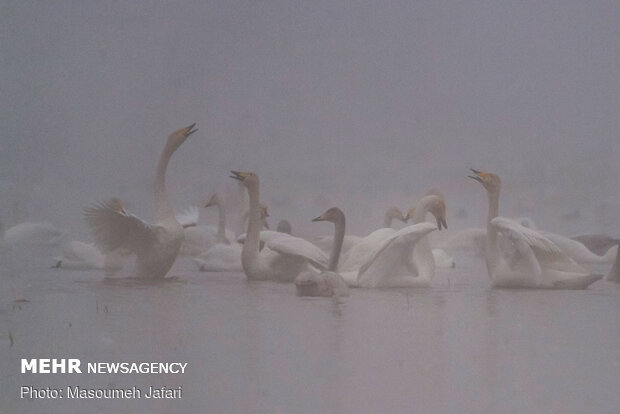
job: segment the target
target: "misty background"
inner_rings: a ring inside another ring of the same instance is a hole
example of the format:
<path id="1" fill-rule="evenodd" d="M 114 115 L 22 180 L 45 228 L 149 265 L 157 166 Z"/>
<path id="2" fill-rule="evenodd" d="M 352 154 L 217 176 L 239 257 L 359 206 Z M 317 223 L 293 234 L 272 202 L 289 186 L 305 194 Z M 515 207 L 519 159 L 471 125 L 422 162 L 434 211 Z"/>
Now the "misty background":
<path id="1" fill-rule="evenodd" d="M 159 154 L 169 132 L 197 121 L 199 130 L 175 153 L 166 177 L 171 200 L 178 211 L 204 200 L 216 189 L 238 198 L 237 184 L 227 176 L 230 169 L 258 172 L 261 178 L 261 198 L 268 204 L 272 227 L 283 217 L 292 221 L 294 234 L 326 234 L 333 230 L 326 225 L 311 224 L 309 220 L 336 204 L 346 212 L 349 233 L 363 235 L 380 226 L 385 209 L 394 204 L 406 210 L 432 186 L 446 193 L 450 229 L 485 225 L 487 197 L 480 185 L 466 178 L 470 167 L 499 174 L 503 181 L 500 215 L 531 216 L 541 228 L 569 235 L 585 232 L 620 234 L 620 24 L 620 3 L 613 1 L 466 1 L 167 1 L 0 1 L 0 221 L 7 227 L 25 221 L 47 220 L 81 238 L 90 238 L 81 211 L 88 204 L 114 196 L 124 199 L 132 212 L 149 221 L 152 216 L 152 184 Z M 204 212 L 202 223 L 215 223 L 215 211 Z"/>

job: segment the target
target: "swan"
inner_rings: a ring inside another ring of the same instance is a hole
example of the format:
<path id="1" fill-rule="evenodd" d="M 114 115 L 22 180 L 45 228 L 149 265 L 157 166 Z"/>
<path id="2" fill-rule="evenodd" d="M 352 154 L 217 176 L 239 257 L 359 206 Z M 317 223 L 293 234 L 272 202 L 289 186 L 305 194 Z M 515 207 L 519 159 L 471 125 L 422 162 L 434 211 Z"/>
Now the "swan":
<path id="1" fill-rule="evenodd" d="M 85 218 L 94 235 L 96 245 L 105 253 L 121 248 L 129 250 L 136 255 L 136 277 L 146 279 L 163 279 L 172 266 L 178 254 L 184 238 L 183 226 L 176 219 L 173 208 L 168 199 L 166 191 L 165 176 L 168 164 L 173 154 L 187 139 L 191 135 L 197 131 L 194 124 L 178 130 L 169 135 L 157 165 L 154 190 L 155 202 L 155 224 L 147 223 L 136 216 L 125 211 L 116 209 L 108 202 L 99 203 L 85 209 Z"/>
<path id="2" fill-rule="evenodd" d="M 433 194 L 423 197 L 409 214 L 414 224 L 398 231 L 384 240 L 376 250 L 371 253 L 359 270 L 354 285 L 362 287 L 429 287 L 434 274 L 435 268 L 435 262 L 428 237 L 423 237 L 432 231 L 443 227 L 447 228 L 445 202 L 441 196 Z M 436 218 L 437 226 L 426 222 L 426 216 L 429 211 Z M 350 282 L 351 273 L 347 273 L 344 279 Z"/>
<path id="3" fill-rule="evenodd" d="M 277 232 L 260 232 L 262 226 L 259 193 L 260 180 L 257 174 L 250 172 L 231 171 L 231 178 L 241 181 L 249 193 L 249 216 L 247 232 L 241 255 L 242 266 L 247 278 L 251 280 L 264 280 L 293 281 L 298 274 L 307 269 L 310 264 L 322 269 L 327 268 L 327 257 L 320 249 L 304 239 Z M 264 233 L 274 233 L 264 235 L 265 247 L 259 252 L 260 239 Z"/>
<path id="4" fill-rule="evenodd" d="M 188 224 L 184 226 L 184 240 L 179 254 L 182 256 L 198 257 L 210 248 L 218 244 L 230 244 L 230 240 L 234 240 L 234 234 L 226 229 L 226 207 L 224 198 L 219 193 L 215 193 L 209 199 L 203 207 L 208 208 L 212 206 L 216 206 L 218 210 L 218 226 L 216 227 L 209 225 L 198 225 L 198 220 L 199 208 L 195 206 L 191 207 L 184 213 L 177 216 L 177 220 L 182 224 L 184 219 L 195 225 Z"/>
<path id="5" fill-rule="evenodd" d="M 353 237 L 345 238 L 345 242 L 352 245 L 345 250 L 343 257 L 342 272 L 348 272 L 357 271 L 371 254 L 380 246 L 382 241 L 397 231 L 391 227 L 393 219 L 397 219 L 405 223 L 407 220 L 399 208 L 392 206 L 387 209 L 384 215 L 383 227 L 376 230 L 361 239 Z M 321 243 L 321 247 L 325 252 L 325 248 L 331 249 L 333 242 L 333 236 L 328 237 L 323 240 L 315 240 L 315 242 Z"/>
<path id="6" fill-rule="evenodd" d="M 620 255 L 618 255 L 618 250 L 620 250 L 620 241 L 618 241 L 616 247 L 618 248 L 616 251 L 616 256 L 614 262 L 610 271 L 606 279 L 607 280 L 620 283 Z"/>
<path id="7" fill-rule="evenodd" d="M 424 222 L 406 227 L 396 232 L 383 241 L 382 245 L 359 270 L 354 286 L 370 288 L 393 287 L 426 287 L 430 285 L 429 273 L 424 276 L 420 275 L 418 265 L 423 264 L 422 268 L 426 270 L 434 268 L 434 260 L 430 251 L 422 250 L 427 252 L 422 262 L 416 260 L 416 247 L 425 237 L 429 233 L 437 229 L 435 224 Z"/>
<path id="8" fill-rule="evenodd" d="M 241 257 L 242 245 L 234 240 L 234 235 L 225 228 L 226 223 L 223 198 L 215 193 L 204 207 L 208 207 L 217 204 L 219 213 L 218 229 L 216 235 L 216 243 L 213 244 L 200 254 L 192 259 L 199 269 L 199 271 L 208 272 L 238 272 L 242 271 Z M 232 238 L 233 242 L 229 242 Z"/>
<path id="9" fill-rule="evenodd" d="M 601 279 L 603 275 L 594 275 L 589 273 L 563 252 L 549 239 L 535 230 L 523 226 L 513 220 L 498 217 L 501 180 L 496 174 L 483 172 L 472 169 L 474 175 L 469 177 L 481 183 L 487 192 L 489 204 L 488 212 L 485 262 L 493 287 L 521 288 L 576 289 L 584 289 L 592 283 Z M 509 260 L 504 257 L 498 234 L 511 243 L 514 249 Z"/>
<path id="10" fill-rule="evenodd" d="M 8 229 L 4 232 L 3 239 L 4 243 L 9 244 L 21 244 L 44 245 L 54 245 L 59 243 L 66 234 L 67 230 L 62 230 L 57 228 L 49 222 L 25 222 L 16 225 Z"/>
<path id="11" fill-rule="evenodd" d="M 332 207 L 325 212 L 320 216 L 312 220 L 313 222 L 326 221 L 334 223 L 335 227 L 334 241 L 329 260 L 328 269 L 320 273 L 312 269 L 306 271 L 298 275 L 295 280 L 296 292 L 298 296 L 326 297 L 337 296 L 348 296 L 348 285 L 339 273 L 337 273 L 338 262 L 344 238 L 345 228 L 345 217 L 343 211 L 336 207 Z"/>

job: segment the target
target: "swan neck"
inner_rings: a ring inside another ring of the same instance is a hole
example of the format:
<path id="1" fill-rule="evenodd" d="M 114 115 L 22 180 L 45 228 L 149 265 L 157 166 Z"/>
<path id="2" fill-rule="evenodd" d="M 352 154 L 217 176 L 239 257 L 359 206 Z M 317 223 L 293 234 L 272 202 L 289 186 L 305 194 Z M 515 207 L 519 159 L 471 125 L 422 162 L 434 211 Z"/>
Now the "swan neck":
<path id="1" fill-rule="evenodd" d="M 499 253 L 497 245 L 497 233 L 491 225 L 491 221 L 499 215 L 499 192 L 488 192 L 488 199 L 489 203 L 488 208 L 487 231 L 486 252 L 486 258 L 487 268 L 489 272 L 489 275 L 492 275 L 492 271 L 495 267 L 499 258 Z"/>
<path id="2" fill-rule="evenodd" d="M 155 219 L 159 221 L 174 215 L 174 211 L 167 197 L 165 178 L 166 173 L 170 159 L 176 148 L 173 148 L 167 143 L 160 155 L 156 170 L 155 189 Z"/>
<path id="3" fill-rule="evenodd" d="M 262 225 L 259 202 L 259 191 L 258 187 L 248 188 L 249 200 L 249 216 L 246 240 L 243 246 L 242 256 L 246 260 L 252 260 L 258 257 L 260 237 L 260 231 Z"/>
<path id="4" fill-rule="evenodd" d="M 335 223 L 335 229 L 334 242 L 330 256 L 328 267 L 328 271 L 336 272 L 338 267 L 339 258 L 343 244 L 345 232 L 345 224 L 346 222 L 343 214 Z"/>

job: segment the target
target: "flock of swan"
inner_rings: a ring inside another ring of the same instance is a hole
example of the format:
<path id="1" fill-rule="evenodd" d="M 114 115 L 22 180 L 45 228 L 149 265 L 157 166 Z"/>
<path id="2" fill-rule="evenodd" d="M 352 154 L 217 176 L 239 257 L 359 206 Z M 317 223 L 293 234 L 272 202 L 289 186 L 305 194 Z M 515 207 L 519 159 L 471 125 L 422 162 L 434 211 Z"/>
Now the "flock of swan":
<path id="1" fill-rule="evenodd" d="M 247 232 L 239 237 L 226 229 L 226 206 L 223 198 L 216 193 L 203 207 L 218 207 L 218 227 L 198 225 L 199 207 L 193 207 L 177 215 L 169 201 L 166 189 L 166 171 L 172 156 L 196 130 L 194 124 L 171 133 L 162 151 L 156 169 L 154 192 L 155 221 L 149 223 L 128 212 L 117 198 L 85 208 L 85 219 L 94 237 L 94 244 L 74 241 L 65 246 L 62 256 L 57 257 L 55 267 L 69 269 L 102 269 L 111 277 L 120 269 L 128 256 L 136 256 L 135 278 L 158 280 L 164 278 L 179 256 L 191 258 L 201 271 L 244 272 L 248 280 L 271 280 L 294 283 L 299 296 L 347 296 L 350 287 L 376 288 L 385 287 L 430 287 L 437 267 L 455 267 L 454 259 L 445 251 L 462 247 L 472 248 L 485 259 L 492 287 L 546 289 L 584 289 L 604 276 L 587 270 L 583 265 L 594 263 L 613 264 L 606 279 L 620 283 L 620 266 L 618 254 L 618 240 L 605 236 L 583 236 L 573 239 L 539 230 L 531 219 L 511 219 L 499 216 L 501 180 L 496 174 L 474 170 L 469 177 L 482 185 L 488 197 L 488 216 L 486 228 L 462 230 L 432 249 L 428 234 L 447 227 L 445 198 L 439 190 L 431 190 L 405 215 L 396 206 L 387 209 L 382 227 L 364 237 L 346 235 L 345 214 L 337 207 L 330 208 L 312 221 L 334 223 L 334 234 L 309 240 L 291 235 L 291 225 L 286 219 L 279 223 L 276 231 L 269 230 L 266 222 L 267 208 L 261 203 L 259 175 L 252 172 L 231 171 L 231 178 L 239 181 L 247 192 L 247 205 L 242 215 L 247 224 Z M 37 238 L 56 242 L 65 234 L 48 223 L 23 223 L 4 232 L 4 243 Z M 413 223 L 398 230 L 392 228 L 393 220 Z M 436 223 L 426 222 L 429 214 L 434 217 Z"/>

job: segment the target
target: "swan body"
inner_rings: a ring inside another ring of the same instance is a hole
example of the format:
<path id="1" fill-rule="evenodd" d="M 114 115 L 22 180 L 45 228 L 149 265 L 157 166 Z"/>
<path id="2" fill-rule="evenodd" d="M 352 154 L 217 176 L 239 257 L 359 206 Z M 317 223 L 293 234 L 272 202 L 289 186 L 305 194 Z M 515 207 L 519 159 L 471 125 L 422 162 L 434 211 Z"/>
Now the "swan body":
<path id="1" fill-rule="evenodd" d="M 228 245 L 224 244 L 215 244 L 199 256 L 192 259 L 196 264 L 201 272 L 241 272 L 243 269 L 241 261 L 242 245 L 236 242 Z"/>
<path id="2" fill-rule="evenodd" d="M 327 258 L 321 250 L 306 240 L 283 233 L 275 232 L 260 232 L 262 225 L 259 196 L 259 177 L 255 173 L 231 171 L 232 177 L 242 182 L 248 191 L 250 204 L 248 226 L 246 237 L 242 250 L 241 259 L 244 272 L 249 280 L 262 280 L 293 281 L 298 274 L 307 269 L 310 264 L 323 269 L 327 267 Z M 265 248 L 259 250 L 261 237 L 266 237 Z"/>
<path id="3" fill-rule="evenodd" d="M 4 244 L 22 244 L 45 245 L 53 245 L 60 242 L 67 232 L 57 228 L 48 222 L 24 222 L 10 228 L 5 231 L 3 237 Z"/>
<path id="4" fill-rule="evenodd" d="M 525 227 L 515 221 L 498 216 L 501 181 L 497 175 L 478 171 L 472 169 L 475 175 L 469 177 L 481 183 L 487 192 L 489 202 L 485 258 L 492 286 L 510 288 L 561 289 L 584 289 L 592 283 L 602 278 L 602 275 L 593 275 L 580 266 L 548 238 L 536 230 Z M 512 252 L 502 254 L 502 244 L 499 239 L 500 234 L 512 247 Z"/>
<path id="5" fill-rule="evenodd" d="M 123 209 L 116 208 L 111 202 L 103 202 L 85 209 L 85 218 L 94 235 L 96 244 L 105 254 L 120 248 L 128 250 L 136 255 L 136 277 L 146 279 L 163 279 L 172 266 L 178 254 L 184 239 L 184 229 L 175 216 L 173 208 L 167 198 L 165 182 L 165 174 L 172 154 L 185 142 L 188 137 L 196 131 L 193 124 L 174 132 L 170 135 L 162 152 L 157 167 L 155 185 L 155 224 L 150 224 Z"/>
<path id="6" fill-rule="evenodd" d="M 294 281 L 296 288 L 297 296 L 325 297 L 338 296 L 348 296 L 348 286 L 345 280 L 337 272 L 338 263 L 344 238 L 345 228 L 345 215 L 337 206 L 329 209 L 320 216 L 312 220 L 313 222 L 322 221 L 329 221 L 335 224 L 335 231 L 334 240 L 327 271 L 319 272 L 313 269 L 309 269 L 297 276 Z"/>

